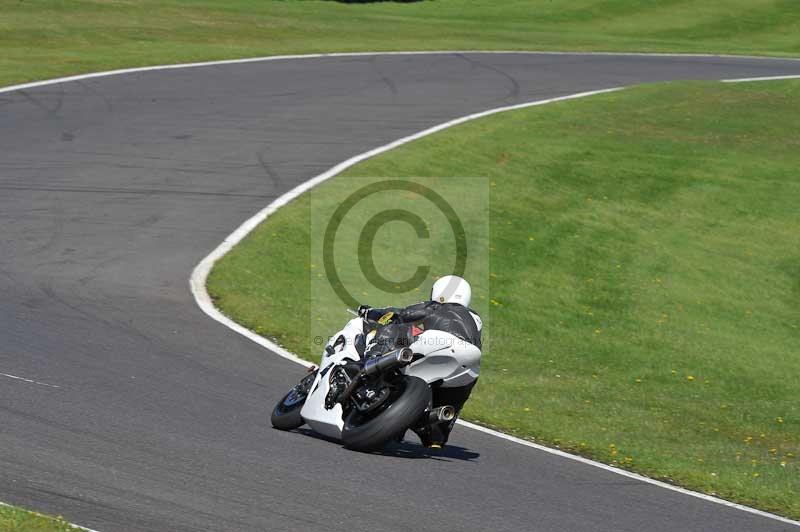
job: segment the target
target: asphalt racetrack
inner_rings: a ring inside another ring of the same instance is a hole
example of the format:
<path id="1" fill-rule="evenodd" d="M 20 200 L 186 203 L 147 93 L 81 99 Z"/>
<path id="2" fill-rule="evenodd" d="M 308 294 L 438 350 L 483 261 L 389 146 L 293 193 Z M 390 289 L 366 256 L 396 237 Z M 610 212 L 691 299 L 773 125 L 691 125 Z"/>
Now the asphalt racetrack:
<path id="1" fill-rule="evenodd" d="M 269 427 L 268 414 L 275 401 L 305 373 L 303 368 L 272 354 L 207 317 L 195 304 L 187 282 L 193 267 L 240 224 L 279 195 L 349 157 L 445 121 L 495 107 L 604 88 L 665 80 L 732 78 L 800 74 L 800 61 L 766 59 L 659 56 L 443 53 L 432 55 L 396 55 L 294 59 L 123 74 L 0 93 L 0 374 L 0 500 L 55 514 L 100 531 L 402 531 L 681 532 L 798 530 L 795 526 L 677 493 L 461 427 L 454 431 L 449 449 L 431 459 L 410 443 L 387 455 L 358 454 L 305 432 L 282 433 Z"/>

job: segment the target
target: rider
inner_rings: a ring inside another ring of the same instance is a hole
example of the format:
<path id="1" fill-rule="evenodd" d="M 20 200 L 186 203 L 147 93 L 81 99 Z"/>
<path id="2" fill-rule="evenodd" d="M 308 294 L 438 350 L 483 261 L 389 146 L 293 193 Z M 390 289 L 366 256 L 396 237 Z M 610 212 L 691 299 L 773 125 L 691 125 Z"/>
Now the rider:
<path id="1" fill-rule="evenodd" d="M 365 354 L 366 359 L 384 354 L 393 349 L 409 346 L 414 341 L 415 329 L 444 331 L 472 344 L 480 349 L 482 322 L 480 316 L 469 307 L 471 296 L 471 287 L 465 279 L 453 275 L 440 278 L 432 285 L 431 300 L 403 308 L 373 308 L 362 304 L 358 309 L 358 315 L 370 322 L 377 323 L 379 327 Z M 434 396 L 433 407 L 448 405 L 455 407 L 457 416 L 470 394 L 475 381 L 465 386 L 449 388 L 438 388 Z M 445 443 L 455 423 L 455 418 L 452 422 L 438 424 L 431 427 L 416 431 L 424 445 L 438 449 Z"/>

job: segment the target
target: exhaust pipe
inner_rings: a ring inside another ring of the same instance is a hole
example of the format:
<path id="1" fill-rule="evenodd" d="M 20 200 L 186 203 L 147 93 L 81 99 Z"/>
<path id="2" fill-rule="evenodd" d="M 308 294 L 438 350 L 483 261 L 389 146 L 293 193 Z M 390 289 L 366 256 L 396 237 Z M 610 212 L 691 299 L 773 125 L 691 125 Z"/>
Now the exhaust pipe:
<path id="1" fill-rule="evenodd" d="M 410 348 L 405 347 L 367 361 L 364 366 L 363 371 L 364 375 L 372 375 L 382 373 L 408 365 L 413 361 L 414 355 Z"/>
<path id="2" fill-rule="evenodd" d="M 456 415 L 455 407 L 448 405 L 442 406 L 433 409 L 429 412 L 428 421 L 431 424 L 435 424 L 445 422 L 449 422 L 453 420 Z"/>
<path id="3" fill-rule="evenodd" d="M 364 377 L 381 373 L 406 366 L 413 362 L 414 354 L 411 349 L 404 347 L 381 356 L 373 358 L 367 361 L 364 366 L 340 395 L 335 402 L 342 403 L 349 398 L 355 389 L 362 381 Z"/>

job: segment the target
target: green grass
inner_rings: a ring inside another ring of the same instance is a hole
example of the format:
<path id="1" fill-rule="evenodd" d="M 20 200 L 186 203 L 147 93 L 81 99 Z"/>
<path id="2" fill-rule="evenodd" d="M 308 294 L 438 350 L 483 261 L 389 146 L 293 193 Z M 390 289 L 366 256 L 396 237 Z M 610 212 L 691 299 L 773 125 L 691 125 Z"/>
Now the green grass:
<path id="1" fill-rule="evenodd" d="M 356 167 L 349 175 L 427 176 L 447 190 L 447 175 L 486 175 L 491 181 L 491 277 L 477 280 L 478 308 L 490 317 L 488 333 L 505 341 L 489 343 L 482 379 L 466 414 L 472 419 L 602 460 L 791 516 L 800 517 L 798 455 L 797 359 L 799 334 L 800 258 L 796 214 L 800 142 L 791 125 L 799 123 L 796 83 L 726 86 L 699 84 L 654 87 L 490 118 L 421 141 Z M 646 1 L 620 0 L 431 1 L 408 3 L 347 4 L 327 1 L 199 0 L 0 0 L 0 85 L 124 67 L 280 54 L 340 51 L 435 49 L 637 51 L 799 55 L 800 13 L 794 0 Z M 316 355 L 311 330 L 331 328 L 338 315 L 310 323 L 306 297 L 311 269 L 308 195 L 280 211 L 213 270 L 210 288 L 226 312 L 306 356 Z M 342 199 L 335 180 L 316 201 Z M 1 525 L 28 514 L 0 507 Z M 491 279 L 492 295 L 481 294 Z"/>
<path id="2" fill-rule="evenodd" d="M 709 52 L 775 55 L 800 55 L 800 13 L 795 0 L 727 0 L 716 2 L 681 0 L 652 1 L 636 0 L 442 0 L 407 3 L 384 2 L 351 4 L 328 1 L 214 0 L 0 0 L 0 85 L 124 67 L 292 53 L 379 50 L 463 49 Z"/>
<path id="3" fill-rule="evenodd" d="M 800 518 L 800 379 L 797 372 L 800 351 L 800 232 L 798 224 L 800 149 L 800 82 L 757 84 L 682 83 L 650 86 L 488 117 L 431 136 L 364 162 L 280 210 L 216 265 L 208 285 L 220 308 L 238 321 L 315 361 L 320 348 L 311 342 L 307 292 L 317 266 L 311 261 L 310 206 L 340 201 L 334 191 L 347 185 L 349 176 L 421 176 L 433 180 L 462 175 L 485 176 L 491 181 L 491 294 L 477 291 L 489 304 L 491 341 L 485 352 L 481 379 L 464 413 L 468 419 L 642 473 L 795 518 Z"/>
<path id="4" fill-rule="evenodd" d="M 59 517 L 55 518 L 45 516 L 24 510 L 20 508 L 0 504 L 0 532 L 74 532 L 75 530 L 70 524 Z"/>

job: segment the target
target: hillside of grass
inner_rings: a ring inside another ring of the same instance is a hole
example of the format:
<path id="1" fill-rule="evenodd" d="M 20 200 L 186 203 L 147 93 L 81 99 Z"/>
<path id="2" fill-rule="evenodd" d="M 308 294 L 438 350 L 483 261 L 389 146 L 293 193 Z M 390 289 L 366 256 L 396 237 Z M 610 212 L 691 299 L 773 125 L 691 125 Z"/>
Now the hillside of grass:
<path id="1" fill-rule="evenodd" d="M 485 351 L 480 382 L 464 413 L 468 419 L 651 476 L 800 519 L 800 379 L 797 372 L 800 352 L 800 235 L 797 206 L 800 202 L 800 139 L 794 125 L 800 123 L 800 81 L 749 84 L 685 83 L 656 85 L 492 116 L 435 134 L 362 163 L 281 209 L 217 264 L 209 279 L 209 291 L 225 314 L 314 361 L 320 348 L 310 340 L 307 297 L 312 270 L 310 205 L 339 200 L 333 192 L 353 176 L 447 179 L 451 176 L 485 176 L 490 182 L 490 293 L 476 293 L 490 302 L 487 315 L 492 341 Z"/>
<path id="2" fill-rule="evenodd" d="M 800 55 L 800 10 L 793 0 L 726 0 L 718 3 L 693 0 L 644 1 L 638 0 L 434 0 L 407 2 L 348 3 L 329 1 L 231 0 L 0 0 L 0 86 L 27 81 L 127 67 L 282 54 L 345 51 L 430 50 L 531 50 L 685 52 L 778 55 Z"/>

